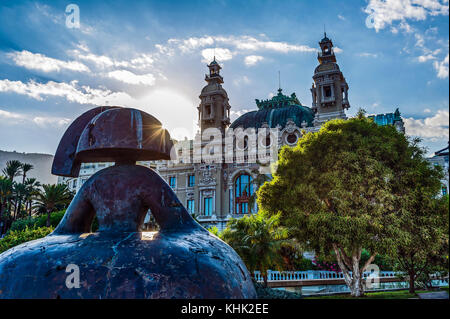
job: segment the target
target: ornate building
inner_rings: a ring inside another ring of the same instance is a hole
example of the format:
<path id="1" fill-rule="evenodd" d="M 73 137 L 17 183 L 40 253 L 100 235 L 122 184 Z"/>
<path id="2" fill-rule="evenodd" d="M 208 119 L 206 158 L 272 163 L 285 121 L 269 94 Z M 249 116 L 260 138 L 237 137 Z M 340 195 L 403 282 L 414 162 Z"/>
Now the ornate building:
<path id="1" fill-rule="evenodd" d="M 349 87 L 336 61 L 332 42 L 326 35 L 319 43 L 321 51 L 318 55 L 319 64 L 314 71 L 312 89 L 312 107 L 304 106 L 294 93 L 288 96 L 283 94 L 282 89 L 278 88 L 278 94 L 267 100 L 255 100 L 257 109 L 244 114 L 230 124 L 230 106 L 227 92 L 223 89 L 224 80 L 220 72 L 221 68 L 215 59 L 208 65 L 209 74 L 205 75 L 206 86 L 201 90 L 198 111 L 199 131 L 193 140 L 185 140 L 174 143 L 177 160 L 146 163 L 156 169 L 174 190 L 182 203 L 206 227 L 217 226 L 221 231 L 231 217 L 235 218 L 257 211 L 254 194 L 262 179 L 270 179 L 270 174 L 261 168 L 268 167 L 258 159 L 260 154 L 273 155 L 284 145 L 294 146 L 304 133 L 318 131 L 323 123 L 334 118 L 346 119 L 345 110 L 349 108 L 348 93 Z M 396 112 L 391 124 L 403 128 L 400 113 Z M 65 180 L 70 186 L 75 182 L 78 189 L 82 183 Z"/>
<path id="2" fill-rule="evenodd" d="M 318 55 L 319 64 L 315 69 L 313 77 L 314 82 L 311 89 L 312 97 L 312 109 L 315 113 L 314 126 L 320 126 L 325 122 L 333 118 L 346 118 L 344 110 L 350 107 L 348 99 L 348 85 L 337 63 L 333 48 L 333 42 L 327 37 L 325 32 L 323 39 L 319 43 L 321 51 Z"/>

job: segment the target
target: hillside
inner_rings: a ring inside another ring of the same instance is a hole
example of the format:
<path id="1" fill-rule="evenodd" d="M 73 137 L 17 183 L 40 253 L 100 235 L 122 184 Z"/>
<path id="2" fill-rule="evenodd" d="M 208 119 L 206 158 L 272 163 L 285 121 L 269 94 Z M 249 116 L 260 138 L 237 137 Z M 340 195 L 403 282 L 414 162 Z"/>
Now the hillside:
<path id="1" fill-rule="evenodd" d="M 12 160 L 19 160 L 20 162 L 32 164 L 35 167 L 27 173 L 27 177 L 32 177 L 36 178 L 42 184 L 53 184 L 57 182 L 57 176 L 51 175 L 51 168 L 53 160 L 53 155 L 48 154 L 28 153 L 23 153 L 4 151 L 0 150 L 0 173 L 5 167 L 7 161 Z"/>

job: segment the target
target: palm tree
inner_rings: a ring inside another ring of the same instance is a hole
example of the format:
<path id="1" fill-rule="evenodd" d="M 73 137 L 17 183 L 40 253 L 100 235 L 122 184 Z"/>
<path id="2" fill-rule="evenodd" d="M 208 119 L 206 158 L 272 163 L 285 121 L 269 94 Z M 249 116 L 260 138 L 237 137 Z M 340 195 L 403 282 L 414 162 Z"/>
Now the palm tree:
<path id="1" fill-rule="evenodd" d="M 9 160 L 11 161 L 7 161 L 6 166 L 2 171 L 5 176 L 12 181 L 15 177 L 21 175 L 22 171 L 22 164 L 20 161 L 16 160 Z"/>
<path id="2" fill-rule="evenodd" d="M 221 238 L 229 244 L 241 257 L 251 272 L 260 271 L 264 281 L 264 285 L 267 286 L 267 271 L 272 267 L 280 269 L 284 265 L 284 261 L 280 252 L 283 245 L 292 245 L 292 241 L 288 237 L 288 231 L 286 228 L 279 226 L 279 215 L 275 215 L 270 217 L 266 217 L 259 213 L 258 214 L 245 216 L 239 219 L 231 219 L 228 224 L 226 229 L 221 233 Z"/>
<path id="3" fill-rule="evenodd" d="M 26 176 L 27 172 L 34 168 L 35 167 L 31 164 L 25 163 L 23 163 L 21 167 L 22 168 L 22 172 L 23 178 L 22 183 L 25 184 Z"/>
<path id="4" fill-rule="evenodd" d="M 25 182 L 26 188 L 27 189 L 25 199 L 25 208 L 29 215 L 30 218 L 32 214 L 32 201 L 35 196 L 39 193 L 39 188 L 41 185 L 37 180 L 36 178 L 27 178 Z"/>
<path id="5" fill-rule="evenodd" d="M 0 177 L 0 236 L 2 235 L 4 227 L 3 215 L 6 210 L 7 206 L 7 204 L 12 196 L 12 189 L 13 191 L 12 181 L 8 178 L 1 176 Z"/>
<path id="6" fill-rule="evenodd" d="M 13 183 L 13 188 L 15 196 L 15 208 L 13 220 L 17 220 L 16 219 L 21 217 L 20 214 L 22 210 L 22 203 L 23 199 L 26 195 L 27 191 L 27 188 L 25 184 L 19 183 Z"/>
<path id="7" fill-rule="evenodd" d="M 36 197 L 36 206 L 43 209 L 47 214 L 47 220 L 46 227 L 50 226 L 50 219 L 51 213 L 55 211 L 59 205 L 64 205 L 69 204 L 73 195 L 68 188 L 66 184 L 52 184 L 54 185 L 47 184 L 42 185 L 43 190 L 38 193 Z"/>
<path id="8" fill-rule="evenodd" d="M 2 171 L 5 176 L 13 183 L 14 178 L 20 175 L 21 175 L 22 165 L 21 161 L 15 160 L 9 160 L 11 161 L 7 161 L 6 166 Z M 12 198 L 12 195 L 9 199 L 9 206 L 8 204 L 9 213 L 11 213 L 12 203 L 13 196 Z M 13 212 L 15 212 L 16 207 L 15 206 Z M 15 205 L 17 204 L 15 200 Z"/>

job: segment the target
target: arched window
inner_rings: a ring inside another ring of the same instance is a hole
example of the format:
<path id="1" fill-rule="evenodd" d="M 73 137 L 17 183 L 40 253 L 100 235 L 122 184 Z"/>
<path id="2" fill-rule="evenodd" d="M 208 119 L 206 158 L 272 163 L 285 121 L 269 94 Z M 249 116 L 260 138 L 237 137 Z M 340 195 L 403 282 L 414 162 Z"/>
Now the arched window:
<path id="1" fill-rule="evenodd" d="M 245 214 L 250 212 L 249 204 L 249 198 L 253 193 L 253 188 L 252 179 L 250 175 L 246 174 L 242 174 L 237 177 L 235 181 L 234 187 L 235 201 L 235 214 Z"/>

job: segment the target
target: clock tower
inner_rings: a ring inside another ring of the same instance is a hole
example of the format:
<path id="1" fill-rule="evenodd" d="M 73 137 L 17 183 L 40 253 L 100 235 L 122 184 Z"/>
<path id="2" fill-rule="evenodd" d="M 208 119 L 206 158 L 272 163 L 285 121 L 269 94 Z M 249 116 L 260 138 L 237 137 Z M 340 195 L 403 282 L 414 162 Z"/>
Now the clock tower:
<path id="1" fill-rule="evenodd" d="M 319 65 L 315 69 L 313 77 L 314 82 L 311 89 L 312 97 L 312 108 L 315 113 L 314 126 L 320 126 L 325 122 L 331 119 L 337 118 L 346 119 L 345 110 L 350 107 L 348 99 L 348 85 L 336 61 L 336 57 L 334 53 L 332 41 L 324 33 L 324 37 L 319 43 L 321 50 L 318 54 Z"/>

